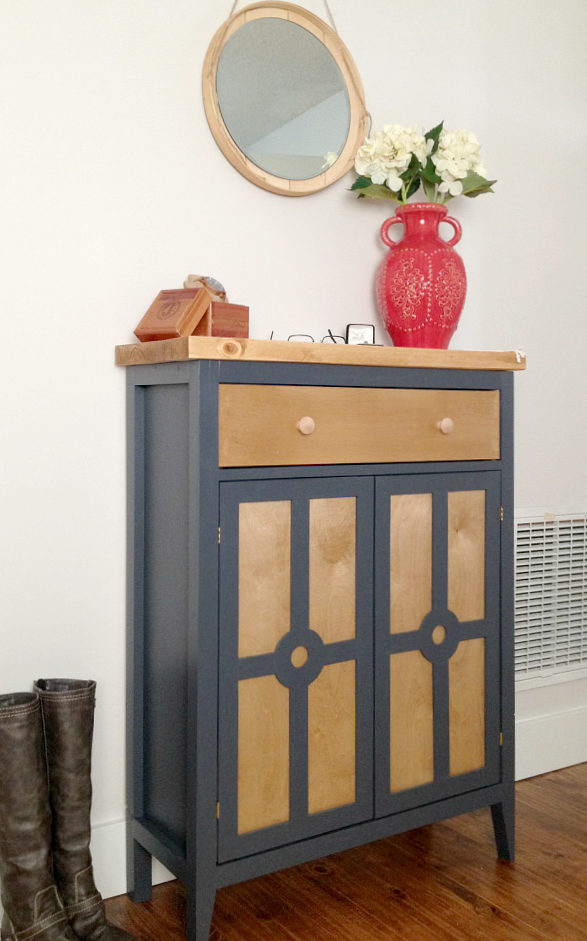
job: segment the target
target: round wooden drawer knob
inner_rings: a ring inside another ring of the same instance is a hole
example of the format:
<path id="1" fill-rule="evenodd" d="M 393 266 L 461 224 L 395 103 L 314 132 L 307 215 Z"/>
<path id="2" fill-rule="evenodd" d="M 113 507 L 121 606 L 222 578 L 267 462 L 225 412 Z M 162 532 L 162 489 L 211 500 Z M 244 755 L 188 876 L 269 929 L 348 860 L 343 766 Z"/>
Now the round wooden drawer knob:
<path id="1" fill-rule="evenodd" d="M 443 434 L 449 434 L 453 431 L 454 427 L 454 421 L 450 418 L 446 417 L 437 423 L 437 426 Z"/>
<path id="2" fill-rule="evenodd" d="M 308 435 L 314 432 L 315 428 L 315 422 L 310 416 L 305 416 L 300 419 L 297 423 L 297 427 L 302 434 Z"/>

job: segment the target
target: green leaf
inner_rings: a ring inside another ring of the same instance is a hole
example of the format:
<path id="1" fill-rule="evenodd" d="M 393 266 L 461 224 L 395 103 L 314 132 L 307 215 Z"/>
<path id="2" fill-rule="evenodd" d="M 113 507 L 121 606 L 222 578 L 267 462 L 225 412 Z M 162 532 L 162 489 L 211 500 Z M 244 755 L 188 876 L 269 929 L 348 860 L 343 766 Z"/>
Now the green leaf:
<path id="1" fill-rule="evenodd" d="M 466 176 L 462 181 L 463 187 L 463 193 L 466 193 L 480 187 L 485 187 L 496 181 L 490 181 L 473 171 L 469 171 Z"/>
<path id="2" fill-rule="evenodd" d="M 415 154 L 412 154 L 409 165 L 405 171 L 400 175 L 400 179 L 406 181 L 411 180 L 414 175 L 421 172 L 422 167 L 418 159 Z"/>
<path id="3" fill-rule="evenodd" d="M 411 182 L 408 188 L 406 195 L 406 200 L 410 198 L 419 188 L 420 184 L 420 180 L 417 175 Z"/>
<path id="4" fill-rule="evenodd" d="M 375 198 L 381 198 L 399 201 L 398 195 L 394 193 L 384 184 L 371 184 L 359 188 L 358 199 L 367 196 Z M 352 186 L 350 190 L 358 188 Z"/>
<path id="5" fill-rule="evenodd" d="M 474 198 L 485 193 L 494 193 L 494 190 L 489 186 L 484 188 L 480 188 L 470 192 L 462 193 L 469 198 Z"/>
<path id="6" fill-rule="evenodd" d="M 463 184 L 463 195 L 472 198 L 487 192 L 494 192 L 492 187 L 498 180 L 489 181 L 473 171 L 470 171 L 462 182 Z"/>
<path id="7" fill-rule="evenodd" d="M 429 157 L 425 166 L 421 173 L 422 178 L 427 181 L 431 183 L 438 184 L 442 181 L 441 177 L 437 174 L 436 168 L 433 162 L 430 157 Z"/>
<path id="8" fill-rule="evenodd" d="M 426 140 L 434 140 L 434 145 L 430 154 L 434 154 L 438 150 L 440 134 L 443 128 L 443 120 L 439 124 L 424 135 Z"/>
<path id="9" fill-rule="evenodd" d="M 443 128 L 443 120 L 438 125 L 433 128 L 424 135 L 426 139 L 431 139 L 438 140 L 441 132 Z"/>
<path id="10" fill-rule="evenodd" d="M 371 178 L 364 176 L 359 176 L 355 182 L 354 182 L 350 188 L 351 190 L 355 190 L 365 188 L 371 186 Z"/>

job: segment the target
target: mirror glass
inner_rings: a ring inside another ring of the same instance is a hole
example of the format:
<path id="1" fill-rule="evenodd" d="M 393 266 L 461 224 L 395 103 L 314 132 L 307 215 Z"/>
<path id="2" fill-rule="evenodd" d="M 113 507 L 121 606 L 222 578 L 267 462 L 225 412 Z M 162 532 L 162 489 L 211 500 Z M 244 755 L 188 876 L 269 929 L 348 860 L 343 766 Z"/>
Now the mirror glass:
<path id="1" fill-rule="evenodd" d="M 303 180 L 317 176 L 334 160 L 326 155 L 340 156 L 349 134 L 350 103 L 345 81 L 340 68 L 326 47 L 311 32 L 296 24 L 283 19 L 267 18 L 246 23 L 228 39 L 219 58 L 216 83 L 219 107 L 227 130 L 240 150 L 258 167 L 282 179 Z"/>
<path id="2" fill-rule="evenodd" d="M 365 138 L 367 119 L 360 76 L 348 51 L 336 33 L 312 12 L 282 0 L 255 3 L 235 14 L 219 28 L 208 50 L 203 69 L 203 98 L 207 119 L 216 141 L 226 157 L 241 174 L 264 189 L 285 195 L 298 196 L 317 192 L 338 179 L 351 168 L 357 150 Z"/>

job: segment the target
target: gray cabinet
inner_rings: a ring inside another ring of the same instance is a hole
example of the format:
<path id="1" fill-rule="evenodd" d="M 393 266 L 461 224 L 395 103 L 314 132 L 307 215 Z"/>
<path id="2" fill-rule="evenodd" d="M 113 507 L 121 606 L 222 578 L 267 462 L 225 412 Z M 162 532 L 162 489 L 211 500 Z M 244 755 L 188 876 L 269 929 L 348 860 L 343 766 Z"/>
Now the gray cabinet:
<path id="1" fill-rule="evenodd" d="M 207 941 L 216 888 L 484 806 L 491 807 L 499 855 L 513 857 L 512 393 L 512 376 L 506 368 L 469 369 L 464 353 L 461 368 L 397 368 L 373 365 L 195 361 L 132 366 L 128 371 L 129 474 L 129 880 L 136 900 L 150 897 L 150 859 L 153 854 L 187 885 L 189 941 Z"/>

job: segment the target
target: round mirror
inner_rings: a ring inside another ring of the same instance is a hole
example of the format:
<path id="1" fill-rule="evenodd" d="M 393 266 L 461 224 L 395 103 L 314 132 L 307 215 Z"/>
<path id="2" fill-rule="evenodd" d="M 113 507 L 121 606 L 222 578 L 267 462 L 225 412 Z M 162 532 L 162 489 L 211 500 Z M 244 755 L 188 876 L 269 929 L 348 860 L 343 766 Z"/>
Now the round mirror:
<path id="1" fill-rule="evenodd" d="M 352 166 L 356 152 L 365 137 L 367 118 L 360 78 L 349 52 L 336 34 L 320 19 L 306 10 L 285 2 L 252 4 L 229 19 L 216 34 L 207 53 L 203 75 L 203 96 L 208 123 L 219 146 L 228 159 L 247 179 L 272 192 L 294 196 L 305 195 L 318 191 L 338 179 Z"/>

